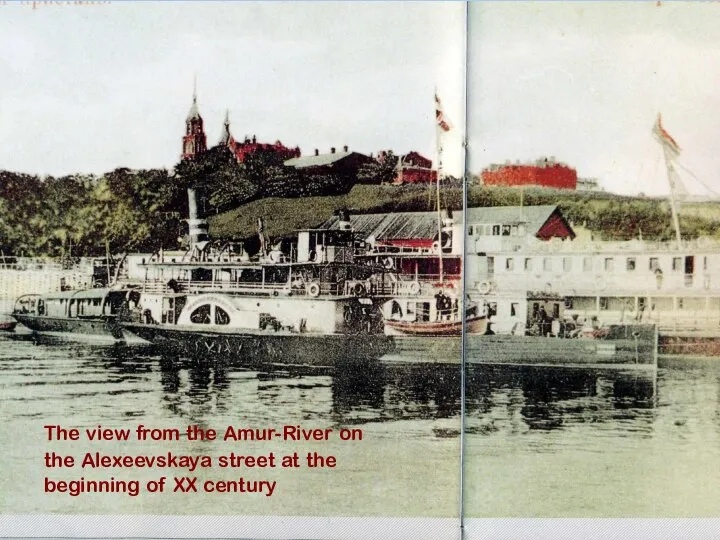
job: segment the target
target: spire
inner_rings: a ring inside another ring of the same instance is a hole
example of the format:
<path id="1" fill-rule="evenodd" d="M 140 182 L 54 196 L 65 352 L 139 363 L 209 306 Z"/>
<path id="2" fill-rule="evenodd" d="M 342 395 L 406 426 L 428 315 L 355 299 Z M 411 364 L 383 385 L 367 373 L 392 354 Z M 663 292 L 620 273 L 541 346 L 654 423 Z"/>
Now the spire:
<path id="1" fill-rule="evenodd" d="M 186 132 L 183 138 L 183 144 L 182 159 L 190 159 L 207 150 L 206 143 L 206 136 L 204 132 L 203 120 L 199 112 L 197 104 L 197 91 L 196 78 L 194 78 L 193 85 L 193 95 L 192 104 L 186 119 Z"/>
<path id="2" fill-rule="evenodd" d="M 194 76 L 193 83 L 193 93 L 192 104 L 189 112 L 186 120 L 192 120 L 201 119 L 198 108 L 197 103 L 197 91 L 196 76 Z"/>
<path id="3" fill-rule="evenodd" d="M 229 145 L 233 139 L 230 130 L 229 110 L 226 108 L 226 112 L 222 134 L 219 143 L 221 145 Z"/>

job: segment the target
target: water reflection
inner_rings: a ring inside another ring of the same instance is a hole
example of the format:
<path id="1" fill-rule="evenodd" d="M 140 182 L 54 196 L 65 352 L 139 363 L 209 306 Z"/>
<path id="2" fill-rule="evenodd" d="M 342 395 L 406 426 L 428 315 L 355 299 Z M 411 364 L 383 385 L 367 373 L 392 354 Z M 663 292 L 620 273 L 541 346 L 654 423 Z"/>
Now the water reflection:
<path id="1" fill-rule="evenodd" d="M 244 399 L 248 408 L 262 406 L 270 413 L 282 409 L 295 409 L 287 417 L 317 418 L 330 419 L 336 424 L 350 424 L 415 419 L 428 420 L 460 416 L 460 375 L 458 366 L 407 364 L 399 365 L 378 363 L 362 366 L 351 365 L 331 370 L 302 367 L 272 367 L 245 369 L 199 363 L 178 358 L 163 358 L 158 362 L 164 405 L 173 415 L 199 418 L 206 414 L 227 412 L 227 400 Z"/>
<path id="2" fill-rule="evenodd" d="M 645 373 L 602 371 L 556 368 L 545 368 L 478 366 L 469 366 L 466 381 L 466 405 L 468 432 L 482 434 L 504 429 L 509 431 L 540 430 L 549 431 L 565 429 L 578 424 L 616 422 L 629 419 L 639 422 L 649 428 L 656 401 L 656 376 Z"/>
<path id="3" fill-rule="evenodd" d="M 101 399 L 117 394 L 140 393 L 128 414 L 138 415 L 156 403 L 170 418 L 182 418 L 202 426 L 219 417 L 239 417 L 260 423 L 312 421 L 341 425 L 407 421 L 451 421 L 444 424 L 453 436 L 459 433 L 461 376 L 459 365 L 446 364 L 375 362 L 364 365 L 350 365 L 337 368 L 257 366 L 241 368 L 168 356 L 152 346 L 129 346 L 124 344 L 90 345 L 34 336 L 31 343 L 44 348 L 45 357 L 62 359 L 66 364 L 47 364 L 61 376 L 52 379 L 52 383 L 76 385 L 85 380 L 97 387 L 77 386 L 84 391 L 91 391 Z M 634 372 L 617 372 L 574 369 L 470 365 L 466 374 L 466 425 L 470 434 L 487 434 L 503 430 L 511 433 L 532 430 L 549 432 L 566 429 L 578 424 L 639 421 L 641 431 L 652 423 L 656 397 L 656 378 Z M 124 401 L 115 404 L 121 409 Z"/>

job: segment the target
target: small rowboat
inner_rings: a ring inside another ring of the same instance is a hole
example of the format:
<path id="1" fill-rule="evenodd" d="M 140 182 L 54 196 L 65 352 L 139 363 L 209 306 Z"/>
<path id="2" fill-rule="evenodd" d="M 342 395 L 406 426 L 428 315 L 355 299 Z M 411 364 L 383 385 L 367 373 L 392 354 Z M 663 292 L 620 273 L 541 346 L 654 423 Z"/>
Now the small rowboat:
<path id="1" fill-rule="evenodd" d="M 406 335 L 427 336 L 462 335 L 463 321 L 459 320 L 443 321 L 408 321 L 386 320 L 385 325 L 395 333 Z M 466 318 L 466 331 L 470 334 L 485 334 L 488 322 L 486 316 L 474 316 Z"/>

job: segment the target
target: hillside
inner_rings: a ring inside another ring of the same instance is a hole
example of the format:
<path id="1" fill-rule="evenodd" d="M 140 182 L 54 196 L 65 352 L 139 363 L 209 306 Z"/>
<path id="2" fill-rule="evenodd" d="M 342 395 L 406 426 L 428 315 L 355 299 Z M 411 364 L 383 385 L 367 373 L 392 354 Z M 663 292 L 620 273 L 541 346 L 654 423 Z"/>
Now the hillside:
<path id="1" fill-rule="evenodd" d="M 256 234 L 258 217 L 264 218 L 266 234 L 271 237 L 281 236 L 303 228 L 311 228 L 320 224 L 333 215 L 335 211 L 346 207 L 355 213 L 364 213 L 431 210 L 435 208 L 435 192 L 425 186 L 394 186 L 356 185 L 348 194 L 324 197 L 282 198 L 267 198 L 254 201 L 224 213 L 209 218 L 211 237 L 244 239 Z M 461 208 L 462 191 L 456 188 L 443 190 L 443 205 L 455 209 Z"/>
<path id="2" fill-rule="evenodd" d="M 257 218 L 264 217 L 266 234 L 271 237 L 286 235 L 295 230 L 317 226 L 343 207 L 357 213 L 413 211 L 427 211 L 435 208 L 435 193 L 431 186 L 392 186 L 356 185 L 347 195 L 297 198 L 269 198 L 258 200 L 210 218 L 210 232 L 213 237 L 241 239 L 256 235 Z M 468 207 L 512 205 L 524 205 L 558 204 L 572 223 L 584 226 L 606 239 L 628 239 L 641 235 L 648 239 L 670 239 L 674 237 L 667 200 L 622 196 L 601 192 L 561 192 L 545 189 L 529 189 L 522 191 L 512 188 L 471 186 L 468 191 Z M 702 235 L 720 237 L 720 202 L 689 203 L 681 209 L 681 228 L 684 236 L 691 238 Z M 443 188 L 442 195 L 443 207 L 459 210 L 462 206 L 462 190 L 458 188 Z"/>

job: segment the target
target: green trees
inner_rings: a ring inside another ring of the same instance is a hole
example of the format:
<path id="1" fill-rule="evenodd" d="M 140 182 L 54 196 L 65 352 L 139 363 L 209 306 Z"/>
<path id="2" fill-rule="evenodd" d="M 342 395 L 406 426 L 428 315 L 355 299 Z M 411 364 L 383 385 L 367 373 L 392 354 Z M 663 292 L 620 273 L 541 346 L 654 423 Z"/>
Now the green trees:
<path id="1" fill-rule="evenodd" d="M 135 250 L 153 250 L 161 244 L 168 248 L 176 246 L 181 217 L 174 209 L 183 194 L 165 170 L 140 170 L 118 169 L 100 177 L 77 175 L 41 178 L 4 171 L 0 172 L 0 248 L 6 254 L 23 255 L 79 256 L 104 254 L 106 241 L 113 252 Z"/>
<path id="2" fill-rule="evenodd" d="M 264 204 L 261 198 L 273 202 L 274 221 L 296 214 L 311 203 L 302 222 L 305 227 L 322 222 L 337 207 L 347 207 L 366 212 L 422 211 L 435 209 L 434 185 L 358 185 L 350 192 L 355 179 L 339 173 L 320 174 L 285 166 L 276 153 L 258 151 L 249 155 L 241 165 L 226 147 L 217 147 L 196 160 L 180 162 L 171 174 L 165 169 L 135 170 L 120 168 L 100 176 L 80 175 L 40 178 L 33 175 L 0 171 L 0 249 L 6 255 L 35 255 L 66 256 L 104 255 L 106 241 L 112 252 L 137 251 L 153 252 L 160 248 L 170 249 L 178 247 L 187 214 L 187 186 L 199 189 L 202 214 L 209 216 L 220 213 L 213 221 L 215 230 L 234 234 L 254 234 L 256 216 L 239 229 L 238 213 L 243 215 Z M 604 193 L 561 192 L 546 190 L 524 190 L 470 186 L 468 192 L 469 206 L 519 205 L 557 204 L 572 223 L 587 227 L 601 239 L 624 240 L 641 237 L 650 240 L 674 240 L 669 204 L 662 200 L 630 198 Z M 680 222 L 683 238 L 720 235 L 719 213 L 697 205 L 684 214 L 681 206 Z M 442 208 L 462 209 L 462 189 L 443 180 Z M 238 211 L 226 212 L 233 217 L 230 224 L 222 213 L 240 207 Z"/>

